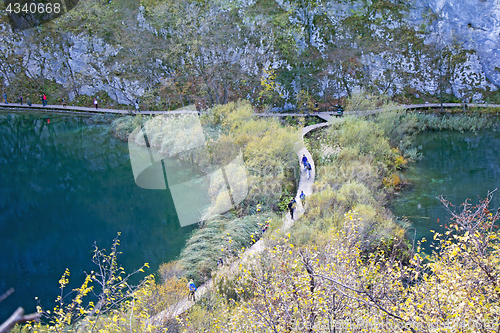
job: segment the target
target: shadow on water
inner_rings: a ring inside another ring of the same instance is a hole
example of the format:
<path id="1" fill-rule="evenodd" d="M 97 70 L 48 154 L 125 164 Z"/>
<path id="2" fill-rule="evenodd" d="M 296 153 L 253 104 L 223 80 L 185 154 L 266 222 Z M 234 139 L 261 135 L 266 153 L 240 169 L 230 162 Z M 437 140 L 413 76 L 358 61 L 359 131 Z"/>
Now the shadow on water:
<path id="1" fill-rule="evenodd" d="M 477 204 L 480 198 L 484 198 L 488 192 L 500 187 L 500 132 L 493 130 L 484 130 L 477 133 L 441 131 L 418 134 L 416 144 L 422 147 L 421 151 L 423 158 L 407 171 L 406 175 L 412 184 L 411 189 L 403 192 L 400 196 L 394 199 L 391 208 L 394 214 L 400 217 L 406 216 L 417 230 L 416 239 L 426 238 L 428 242 L 424 244 L 427 252 L 433 235 L 429 230 L 444 231 L 439 225 L 449 224 L 449 215 L 437 197 L 441 194 L 446 198 L 456 207 L 469 198 L 471 203 Z M 489 208 L 495 209 L 500 206 L 500 192 L 497 191 Z M 409 233 L 413 238 L 413 229 Z M 436 223 L 439 218 L 440 223 Z"/>
<path id="2" fill-rule="evenodd" d="M 120 260 L 126 270 L 130 272 L 147 261 L 152 268 L 146 273 L 154 273 L 161 263 L 174 259 L 185 244 L 186 236 L 196 225 L 184 228 L 180 227 L 169 191 L 144 190 L 136 186 L 133 177 L 126 143 L 114 138 L 109 125 L 95 123 L 88 117 L 31 113 L 0 113 L 0 254 L 0 294 L 12 286 L 17 291 L 0 305 L 0 322 L 19 305 L 27 311 L 35 311 L 35 295 L 40 298 L 44 307 L 51 308 L 58 293 L 58 281 L 67 266 L 71 272 L 69 291 L 83 281 L 85 271 L 94 270 L 91 260 L 94 241 L 101 248 L 109 248 L 118 231 L 122 233 L 120 250 L 123 254 Z"/>

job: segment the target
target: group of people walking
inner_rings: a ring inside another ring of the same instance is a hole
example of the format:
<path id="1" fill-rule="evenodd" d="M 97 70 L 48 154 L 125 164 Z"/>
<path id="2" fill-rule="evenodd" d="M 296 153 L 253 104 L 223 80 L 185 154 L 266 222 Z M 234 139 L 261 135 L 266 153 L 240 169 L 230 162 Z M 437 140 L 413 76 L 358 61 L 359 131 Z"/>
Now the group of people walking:
<path id="1" fill-rule="evenodd" d="M 41 94 L 40 97 L 39 97 L 44 107 L 48 105 L 47 101 L 47 97 L 46 94 Z M 23 105 L 24 99 L 23 95 L 21 94 L 20 94 L 17 100 L 20 105 Z M 4 103 L 9 105 L 7 93 L 4 92 L 3 95 Z M 26 103 L 28 106 L 32 106 L 32 102 L 29 94 L 27 96 Z M 96 110 L 98 109 L 98 102 L 97 98 L 94 98 L 93 103 Z M 65 98 L 61 98 L 61 103 L 63 107 L 66 107 L 66 100 Z"/>
<path id="2" fill-rule="evenodd" d="M 297 203 L 295 198 L 292 198 L 288 205 L 287 204 L 290 214 L 292 221 L 294 218 L 294 212 L 296 207 L 296 203 Z M 304 208 L 305 205 L 305 200 L 306 196 L 302 190 L 299 196 L 301 203 Z"/>
<path id="3" fill-rule="evenodd" d="M 307 178 L 310 179 L 312 167 L 307 158 L 305 155 L 306 154 L 303 154 L 302 161 L 302 163 L 304 167 L 304 172 L 305 170 L 307 174 Z"/>
<path id="4" fill-rule="evenodd" d="M 42 106 L 47 106 L 47 98 L 46 94 L 41 94 L 40 97 L 41 103 L 42 101 Z M 23 105 L 24 99 L 23 95 L 21 94 L 20 93 L 17 100 L 20 105 Z M 28 94 L 26 99 L 26 103 L 28 106 L 32 106 L 32 103 L 30 95 Z M 3 94 L 4 104 L 9 104 L 8 99 L 7 93 L 4 92 Z M 65 106 L 65 102 L 63 105 Z"/>
<path id="5" fill-rule="evenodd" d="M 310 179 L 312 167 L 304 153 L 301 160 L 301 161 L 304 168 L 303 171 L 305 171 L 307 175 L 307 179 Z M 288 204 L 287 206 L 290 213 L 290 216 L 293 221 L 294 218 L 294 213 L 296 205 L 296 199 L 292 198 Z M 302 190 L 299 196 L 302 206 L 306 205 L 305 204 L 305 200 L 306 196 Z"/>
<path id="6" fill-rule="evenodd" d="M 196 301 L 195 297 L 195 293 L 197 289 L 193 279 L 188 282 L 187 287 L 189 292 L 188 296 L 188 300 Z M 304 153 L 301 161 L 305 169 L 303 170 L 307 172 L 308 179 L 310 179 L 310 175 L 312 167 Z M 292 221 L 294 218 L 294 213 L 296 205 L 296 199 L 292 198 L 287 206 L 289 210 Z M 299 197 L 301 202 L 302 206 L 305 206 L 305 201 L 306 197 L 305 193 L 301 190 Z M 220 267 L 224 265 L 224 260 L 220 256 L 217 262 L 217 267 Z M 264 234 L 267 230 L 270 225 L 266 223 L 262 228 L 262 234 Z"/>

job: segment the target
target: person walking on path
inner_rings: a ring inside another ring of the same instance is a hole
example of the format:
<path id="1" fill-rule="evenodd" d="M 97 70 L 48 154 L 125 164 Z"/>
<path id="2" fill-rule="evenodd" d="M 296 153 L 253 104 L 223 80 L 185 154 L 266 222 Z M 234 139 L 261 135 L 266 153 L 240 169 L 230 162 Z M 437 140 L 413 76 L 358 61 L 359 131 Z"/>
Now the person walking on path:
<path id="1" fill-rule="evenodd" d="M 304 153 L 303 155 L 302 159 L 302 163 L 304 167 L 304 171 L 306 171 L 308 176 L 308 179 L 310 179 L 310 171 L 312 168 L 308 160 Z"/>
<path id="2" fill-rule="evenodd" d="M 217 267 L 222 266 L 223 266 L 223 261 L 222 257 L 219 257 L 218 261 L 217 262 Z"/>
<path id="3" fill-rule="evenodd" d="M 98 108 L 98 102 L 96 98 L 94 98 L 94 104 L 97 111 Z"/>
<path id="4" fill-rule="evenodd" d="M 294 197 L 288 204 L 288 208 L 290 212 L 290 214 L 292 221 L 294 218 L 293 219 L 293 214 L 295 207 L 295 205 L 296 201 Z"/>
<path id="5" fill-rule="evenodd" d="M 136 113 L 139 113 L 139 101 L 137 98 L 135 101 L 135 107 Z"/>
<path id="6" fill-rule="evenodd" d="M 42 102 L 43 106 L 46 106 L 47 104 L 47 98 L 45 94 L 43 94 L 42 98 Z"/>
<path id="7" fill-rule="evenodd" d="M 29 93 L 27 96 L 27 101 L 26 101 L 28 106 L 31 106 L 32 104 L 31 99 Z"/>
<path id="8" fill-rule="evenodd" d="M 188 298 L 188 300 L 191 300 L 191 297 L 194 302 L 195 300 L 195 293 L 197 289 L 195 285 L 193 280 L 191 279 L 188 284 L 189 293 Z"/>
<path id="9" fill-rule="evenodd" d="M 308 162 L 306 162 L 305 165 L 305 169 L 307 173 L 307 178 L 310 179 L 312 167 L 310 163 Z"/>
<path id="10" fill-rule="evenodd" d="M 65 107 L 66 107 L 66 105 L 65 98 L 62 98 L 62 106 Z"/>
<path id="11" fill-rule="evenodd" d="M 5 93 L 4 92 L 3 96 L 5 103 L 5 104 L 9 104 L 7 100 L 7 94 Z"/>
<path id="12" fill-rule="evenodd" d="M 22 94 L 20 94 L 19 99 L 20 105 L 23 105 L 23 98 Z"/>
<path id="13" fill-rule="evenodd" d="M 302 206 L 304 207 L 305 203 L 305 199 L 306 197 L 303 191 L 301 191 L 299 198 L 300 198 Z"/>

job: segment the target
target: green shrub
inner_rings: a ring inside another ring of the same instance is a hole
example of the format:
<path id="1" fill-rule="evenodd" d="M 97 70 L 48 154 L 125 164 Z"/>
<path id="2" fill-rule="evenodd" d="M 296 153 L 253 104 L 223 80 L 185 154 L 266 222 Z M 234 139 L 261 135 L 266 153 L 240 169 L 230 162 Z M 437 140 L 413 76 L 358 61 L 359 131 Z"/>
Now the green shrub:
<path id="1" fill-rule="evenodd" d="M 351 117 L 346 119 L 346 120 L 338 131 L 331 131 L 332 138 L 338 142 L 342 148 L 347 147 L 359 150 L 359 154 L 364 155 L 371 154 L 377 160 L 383 161 L 392 154 L 388 140 L 384 137 L 384 132 L 380 127 L 373 123 L 359 118 L 353 118 Z"/>
<path id="2" fill-rule="evenodd" d="M 198 285 L 210 277 L 212 270 L 216 268 L 216 264 L 219 257 L 223 257 L 225 262 L 229 259 L 239 254 L 242 249 L 250 246 L 261 237 L 261 232 L 263 225 L 270 222 L 273 216 L 269 213 L 252 215 L 241 218 L 237 218 L 229 219 L 220 217 L 207 222 L 203 228 L 195 230 L 187 242 L 180 255 L 179 262 L 186 271 L 186 277 L 194 279 Z"/>
<path id="3" fill-rule="evenodd" d="M 389 97 L 384 95 L 374 95 L 362 93 L 351 94 L 353 95 L 348 100 L 346 106 L 346 111 L 360 112 L 368 110 L 386 110 L 393 109 L 397 108 L 397 104 L 391 101 Z"/>
<path id="4" fill-rule="evenodd" d="M 362 204 L 365 205 L 374 205 L 375 201 L 370 190 L 363 184 L 358 182 L 354 180 L 350 180 L 342 186 L 339 190 L 334 193 L 334 199 L 337 205 L 341 210 L 346 212 L 356 205 Z"/>

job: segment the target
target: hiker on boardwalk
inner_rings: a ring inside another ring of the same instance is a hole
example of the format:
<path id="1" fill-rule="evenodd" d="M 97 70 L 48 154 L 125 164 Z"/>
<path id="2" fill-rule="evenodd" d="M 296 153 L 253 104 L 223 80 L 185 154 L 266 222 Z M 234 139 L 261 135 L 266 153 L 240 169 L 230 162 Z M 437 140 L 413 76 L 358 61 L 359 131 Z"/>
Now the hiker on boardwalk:
<path id="1" fill-rule="evenodd" d="M 32 102 L 29 93 L 27 96 L 27 101 L 26 101 L 28 106 L 31 106 L 32 104 Z"/>
<path id="2" fill-rule="evenodd" d="M 310 179 L 312 167 L 310 163 L 308 162 L 306 162 L 304 166 L 305 168 L 306 173 L 307 171 L 307 178 Z"/>
<path id="3" fill-rule="evenodd" d="M 293 214 L 295 207 L 295 205 L 296 201 L 294 197 L 288 204 L 288 208 L 290 212 L 290 214 L 292 221 L 294 218 L 293 219 Z"/>
<path id="4" fill-rule="evenodd" d="M 94 98 L 94 104 L 97 111 L 98 108 L 98 102 L 96 98 Z"/>
<path id="5" fill-rule="evenodd" d="M 306 197 L 303 191 L 301 191 L 299 198 L 300 198 L 302 206 L 304 207 L 305 203 L 305 199 Z"/>
<path id="6" fill-rule="evenodd" d="M 66 107 L 66 103 L 65 98 L 62 98 L 61 102 L 62 100 L 62 106 L 65 107 Z"/>
<path id="7" fill-rule="evenodd" d="M 195 300 L 195 293 L 197 289 L 194 283 L 193 279 L 191 279 L 188 284 L 189 293 L 188 298 L 188 300 L 191 300 L 191 297 L 194 302 Z"/>
<path id="8" fill-rule="evenodd" d="M 5 93 L 4 92 L 3 97 L 6 105 L 7 104 L 8 104 L 7 98 L 7 94 Z"/>
<path id="9" fill-rule="evenodd" d="M 42 102 L 43 106 L 46 106 L 47 104 L 47 98 L 45 94 L 43 94 L 42 98 Z"/>
<path id="10" fill-rule="evenodd" d="M 21 93 L 19 96 L 19 101 L 20 105 L 23 105 L 23 97 Z"/>
<path id="11" fill-rule="evenodd" d="M 135 108 L 137 114 L 139 111 L 139 101 L 137 98 L 135 101 Z"/>
<path id="12" fill-rule="evenodd" d="M 304 166 L 305 169 L 305 164 L 308 163 L 308 160 L 306 156 L 305 155 L 304 153 L 302 159 L 302 163 Z"/>

